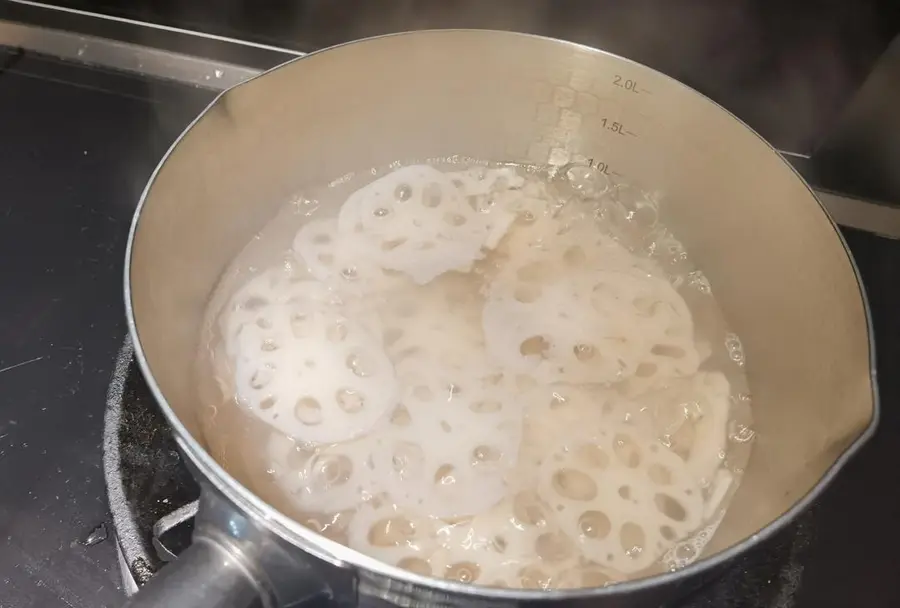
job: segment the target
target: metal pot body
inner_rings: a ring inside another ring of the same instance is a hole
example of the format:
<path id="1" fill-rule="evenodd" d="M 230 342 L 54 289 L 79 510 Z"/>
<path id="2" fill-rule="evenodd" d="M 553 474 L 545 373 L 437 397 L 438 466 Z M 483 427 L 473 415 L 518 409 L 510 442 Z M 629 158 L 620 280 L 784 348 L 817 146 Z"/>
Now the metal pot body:
<path id="1" fill-rule="evenodd" d="M 217 570 L 219 586 L 177 606 L 244 606 L 257 595 L 269 606 L 292 606 L 321 592 L 345 603 L 362 596 L 403 604 L 582 602 L 597 606 L 653 606 L 699 583 L 738 554 L 776 532 L 809 503 L 874 431 L 878 415 L 870 321 L 857 271 L 841 237 L 807 185 L 771 147 L 738 119 L 700 94 L 655 71 L 616 56 L 566 42 L 503 32 L 448 30 L 393 35 L 342 45 L 290 62 L 221 95 L 180 138 L 154 173 L 140 204 L 129 241 L 125 281 L 128 318 L 139 364 L 205 489 L 195 545 L 133 604 L 151 606 L 152 593 L 190 587 Z M 208 455 L 199 432 L 198 403 L 192 372 L 205 307 L 225 266 L 284 203 L 302 188 L 349 172 L 403 160 L 454 156 L 543 164 L 589 163 L 615 178 L 662 194 L 661 215 L 708 277 L 732 327 L 742 337 L 758 438 L 740 489 L 705 558 L 680 571 L 605 588 L 552 592 L 492 589 L 429 579 L 384 564 L 323 538 L 281 514 L 236 481 Z"/>

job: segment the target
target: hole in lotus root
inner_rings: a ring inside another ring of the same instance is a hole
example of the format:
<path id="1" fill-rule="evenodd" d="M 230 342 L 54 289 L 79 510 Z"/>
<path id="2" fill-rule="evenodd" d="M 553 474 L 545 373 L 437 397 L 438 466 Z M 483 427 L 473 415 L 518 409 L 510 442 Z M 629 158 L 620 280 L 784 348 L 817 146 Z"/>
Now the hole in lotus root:
<path id="1" fill-rule="evenodd" d="M 402 559 L 398 562 L 397 566 L 408 571 L 425 576 L 432 576 L 432 570 L 428 562 L 420 558 L 414 557 L 407 557 Z"/>
<path id="2" fill-rule="evenodd" d="M 350 478 L 353 472 L 353 462 L 345 455 L 324 455 L 315 462 L 314 469 L 324 483 L 325 487 L 332 487 L 341 485 L 347 482 Z"/>
<path id="3" fill-rule="evenodd" d="M 267 410 L 272 408 L 277 403 L 277 399 L 271 396 L 264 398 L 260 403 L 258 407 L 262 410 Z"/>
<path id="4" fill-rule="evenodd" d="M 520 344 L 520 353 L 524 356 L 539 356 L 543 357 L 545 352 L 550 348 L 549 342 L 542 336 L 533 336 L 526 339 Z"/>
<path id="5" fill-rule="evenodd" d="M 444 578 L 451 580 L 455 580 L 464 583 L 471 583 L 478 579 L 481 575 L 480 568 L 473 562 L 464 561 L 452 564 L 446 567 Z"/>
<path id="6" fill-rule="evenodd" d="M 412 197 L 413 193 L 412 187 L 408 184 L 403 183 L 397 186 L 394 191 L 394 196 L 397 200 L 402 202 L 408 200 Z"/>
<path id="7" fill-rule="evenodd" d="M 586 588 L 601 587 L 608 585 L 612 579 L 600 569 L 595 566 L 593 567 L 585 567 L 581 572 L 581 576 L 580 581 L 582 586 Z"/>
<path id="8" fill-rule="evenodd" d="M 346 366 L 357 376 L 362 378 L 370 376 L 373 372 L 371 364 L 364 356 L 357 354 L 350 354 L 346 360 Z"/>
<path id="9" fill-rule="evenodd" d="M 608 454 L 599 446 L 592 444 L 584 444 L 575 449 L 575 457 L 580 463 L 588 467 L 602 470 L 608 467 L 610 459 Z"/>
<path id="10" fill-rule="evenodd" d="M 399 239 L 386 240 L 381 243 L 381 247 L 382 251 L 392 251 L 396 249 L 406 243 L 409 240 L 405 238 L 397 238 Z"/>
<path id="11" fill-rule="evenodd" d="M 406 479 L 415 471 L 417 466 L 424 460 L 424 453 L 421 447 L 416 444 L 408 442 L 398 442 L 394 447 L 392 454 L 392 467 L 394 471 L 402 479 Z"/>
<path id="12" fill-rule="evenodd" d="M 654 501 L 658 510 L 664 515 L 673 521 L 682 522 L 686 520 L 687 514 L 683 506 L 674 498 L 666 494 L 656 494 Z"/>
<path id="13" fill-rule="evenodd" d="M 454 213 L 446 213 L 443 217 L 443 221 L 447 224 L 454 227 L 459 227 L 464 225 L 467 223 L 467 219 L 462 215 Z"/>
<path id="14" fill-rule="evenodd" d="M 343 388 L 336 391 L 336 399 L 339 406 L 343 411 L 352 414 L 357 413 L 362 410 L 364 403 L 363 395 L 359 392 L 351 389 Z"/>
<path id="15" fill-rule="evenodd" d="M 635 372 L 635 376 L 642 378 L 648 378 L 653 376 L 657 373 L 658 369 L 657 365 L 653 363 L 643 362 L 637 366 Z"/>
<path id="16" fill-rule="evenodd" d="M 538 300 L 541 295 L 541 289 L 538 285 L 524 284 L 519 284 L 514 291 L 514 298 L 521 303 L 532 303 Z"/>
<path id="17" fill-rule="evenodd" d="M 546 589 L 549 585 L 552 579 L 549 575 L 539 568 L 534 566 L 527 566 L 518 572 L 521 587 L 527 589 Z"/>
<path id="18" fill-rule="evenodd" d="M 259 328 L 264 329 L 271 329 L 273 326 L 272 322 L 268 319 L 264 317 L 258 317 L 256 320 L 256 324 Z"/>
<path id="19" fill-rule="evenodd" d="M 271 339 L 264 339 L 260 347 L 262 351 L 267 352 L 273 352 L 279 349 L 279 344 L 275 340 Z"/>
<path id="20" fill-rule="evenodd" d="M 434 475 L 434 483 L 441 485 L 450 485 L 455 484 L 456 480 L 453 474 L 455 469 L 452 465 L 444 464 L 438 468 Z"/>
<path id="21" fill-rule="evenodd" d="M 343 279 L 350 281 L 355 281 L 359 276 L 357 268 L 354 266 L 348 266 L 340 269 L 340 274 Z"/>
<path id="22" fill-rule="evenodd" d="M 513 517 L 520 523 L 524 525 L 537 527 L 546 525 L 547 517 L 544 508 L 539 500 L 538 496 L 533 491 L 523 491 L 516 494 L 513 500 Z"/>
<path id="23" fill-rule="evenodd" d="M 367 535 L 367 540 L 372 546 L 379 547 L 397 547 L 406 546 L 415 539 L 416 533 L 416 529 L 414 524 L 406 518 L 401 516 L 386 518 L 376 522 L 371 526 Z"/>
<path id="24" fill-rule="evenodd" d="M 539 557 L 543 560 L 550 563 L 562 561 L 574 553 L 574 546 L 571 540 L 563 534 L 558 532 L 549 532 L 540 535 L 535 542 L 535 549 Z"/>
<path id="25" fill-rule="evenodd" d="M 682 358 L 686 356 L 685 350 L 681 347 L 673 345 L 657 344 L 651 348 L 651 353 L 658 356 L 673 358 Z"/>
<path id="26" fill-rule="evenodd" d="M 303 397 L 297 401 L 295 408 L 295 415 L 298 420 L 305 425 L 310 426 L 314 426 L 320 424 L 323 419 L 322 409 L 318 401 L 311 397 Z"/>
<path id="27" fill-rule="evenodd" d="M 605 538 L 610 534 L 612 527 L 609 517 L 604 512 L 593 510 L 589 510 L 582 513 L 578 520 L 578 526 L 580 533 L 589 539 L 596 540 L 601 540 Z"/>
<path id="28" fill-rule="evenodd" d="M 252 376 L 249 382 L 251 388 L 258 390 L 265 388 L 272 380 L 272 374 L 270 370 L 264 369 L 260 370 L 257 370 Z"/>
<path id="29" fill-rule="evenodd" d="M 563 468 L 558 470 L 553 474 L 551 482 L 553 489 L 561 496 L 568 499 L 578 501 L 589 501 L 594 499 L 597 495 L 598 489 L 595 481 L 588 475 L 575 469 L 567 468 Z"/>
<path id="30" fill-rule="evenodd" d="M 401 427 L 407 427 L 411 422 L 411 417 L 409 411 L 404 405 L 400 404 L 393 411 L 390 420 L 391 424 Z"/>
<path id="31" fill-rule="evenodd" d="M 613 443 L 613 450 L 616 456 L 623 465 L 630 468 L 635 468 L 639 466 L 641 461 L 641 455 L 639 446 L 627 435 L 619 433 L 615 437 Z"/>
<path id="32" fill-rule="evenodd" d="M 625 500 L 630 500 L 631 496 L 631 487 L 627 486 L 622 486 L 618 489 L 618 493 L 621 498 Z"/>
<path id="33" fill-rule="evenodd" d="M 664 539 L 671 542 L 676 540 L 677 536 L 676 532 L 672 527 L 668 526 L 660 526 L 660 533 Z"/>
<path id="34" fill-rule="evenodd" d="M 573 352 L 577 360 L 581 362 L 587 362 L 594 358 L 595 354 L 595 348 L 592 344 L 581 343 L 583 344 L 578 344 L 573 347 Z"/>
<path id="35" fill-rule="evenodd" d="M 475 413 L 496 413 L 502 409 L 502 405 L 499 401 L 491 400 L 486 400 L 470 403 L 469 406 L 470 410 Z"/>
<path id="36" fill-rule="evenodd" d="M 241 308 L 248 311 L 256 311 L 268 305 L 270 303 L 264 298 L 255 296 L 251 296 L 245 300 L 241 305 Z"/>
<path id="37" fill-rule="evenodd" d="M 626 522 L 621 526 L 619 537 L 621 547 L 627 556 L 633 559 L 637 559 L 643 550 L 646 540 L 645 534 L 643 528 L 639 525 L 633 522 Z"/>
<path id="38" fill-rule="evenodd" d="M 472 452 L 472 460 L 474 465 L 495 463 L 499 462 L 502 457 L 502 452 L 494 447 L 486 445 L 478 445 Z"/>

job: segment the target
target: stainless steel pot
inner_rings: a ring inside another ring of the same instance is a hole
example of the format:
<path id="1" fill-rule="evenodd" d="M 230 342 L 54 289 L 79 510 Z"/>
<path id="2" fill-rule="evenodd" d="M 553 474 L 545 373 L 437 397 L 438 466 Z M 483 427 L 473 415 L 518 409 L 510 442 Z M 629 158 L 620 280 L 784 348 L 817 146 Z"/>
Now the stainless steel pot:
<path id="1" fill-rule="evenodd" d="M 599 606 L 655 606 L 692 587 L 787 524 L 815 498 L 874 431 L 878 416 L 871 329 L 864 293 L 846 245 L 807 185 L 765 141 L 721 107 L 681 84 L 644 66 L 583 46 L 527 35 L 482 31 L 431 31 L 388 36 L 342 45 L 291 62 L 221 95 L 176 142 L 150 180 L 135 218 L 128 247 L 125 289 L 129 325 L 139 363 L 204 491 L 192 547 L 154 578 L 128 605 L 197 607 L 296 606 L 307 600 L 328 598 L 337 603 L 504 604 L 574 602 Z M 225 472 L 207 453 L 198 430 L 197 401 L 191 374 L 204 308 L 223 268 L 298 188 L 351 170 L 384 165 L 397 159 L 456 155 L 534 163 L 589 162 L 606 173 L 664 194 L 663 216 L 707 274 L 730 321 L 743 340 L 758 439 L 738 495 L 705 558 L 680 571 L 605 588 L 559 591 L 489 589 L 425 578 L 376 561 L 322 537 L 276 511 Z"/>

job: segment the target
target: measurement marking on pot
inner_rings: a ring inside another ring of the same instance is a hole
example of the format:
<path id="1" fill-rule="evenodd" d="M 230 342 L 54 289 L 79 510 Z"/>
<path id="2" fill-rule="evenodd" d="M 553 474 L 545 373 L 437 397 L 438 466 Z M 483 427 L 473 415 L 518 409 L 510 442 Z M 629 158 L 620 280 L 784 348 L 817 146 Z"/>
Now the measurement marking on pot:
<path id="1" fill-rule="evenodd" d="M 638 137 L 635 133 L 629 130 L 620 122 L 605 118 L 600 118 L 601 127 L 615 133 L 627 136 Z"/>
<path id="2" fill-rule="evenodd" d="M 652 94 L 649 90 L 639 87 L 636 81 L 637 80 L 625 78 L 620 75 L 613 75 L 612 84 L 617 87 L 636 94 Z"/>
<path id="3" fill-rule="evenodd" d="M 621 176 L 621 174 L 610 167 L 608 163 L 594 158 L 586 159 L 589 166 L 595 169 L 602 174 L 609 176 Z"/>

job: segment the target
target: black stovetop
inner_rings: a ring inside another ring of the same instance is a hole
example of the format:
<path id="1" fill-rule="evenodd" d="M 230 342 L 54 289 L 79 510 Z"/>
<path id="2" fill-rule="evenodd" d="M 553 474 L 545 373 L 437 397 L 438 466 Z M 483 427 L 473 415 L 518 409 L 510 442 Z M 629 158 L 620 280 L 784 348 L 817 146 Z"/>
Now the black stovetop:
<path id="1" fill-rule="evenodd" d="M 0 53 L 0 403 L 0 605 L 4 608 L 94 608 L 119 606 L 123 600 L 113 540 L 91 544 L 113 530 L 103 483 L 101 441 L 107 388 L 125 332 L 121 285 L 125 241 L 137 198 L 155 163 L 184 126 L 213 97 L 210 91 L 113 74 L 27 55 Z M 753 594 L 772 593 L 771 607 L 823 608 L 862 605 L 873 608 L 900 606 L 900 580 L 894 571 L 894 551 L 900 540 L 900 487 L 890 482 L 892 466 L 900 455 L 900 376 L 889 372 L 900 364 L 900 243 L 848 230 L 846 235 L 862 272 L 871 301 L 878 349 L 883 415 L 879 432 L 790 533 L 770 548 L 776 560 L 789 561 L 793 551 L 800 568 L 774 569 L 764 561 L 747 561 L 728 589 L 732 598 L 718 597 L 696 605 L 727 608 Z M 133 453 L 135 460 L 178 467 L 177 458 L 163 449 L 155 454 Z M 134 479 L 132 492 L 148 494 L 170 476 L 163 475 L 146 487 Z"/>

